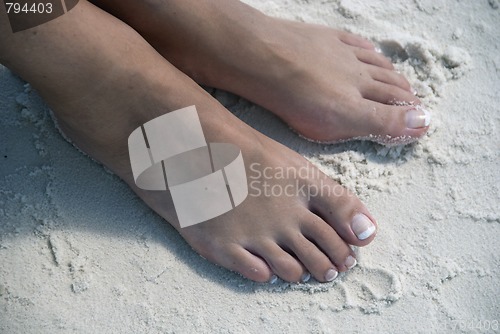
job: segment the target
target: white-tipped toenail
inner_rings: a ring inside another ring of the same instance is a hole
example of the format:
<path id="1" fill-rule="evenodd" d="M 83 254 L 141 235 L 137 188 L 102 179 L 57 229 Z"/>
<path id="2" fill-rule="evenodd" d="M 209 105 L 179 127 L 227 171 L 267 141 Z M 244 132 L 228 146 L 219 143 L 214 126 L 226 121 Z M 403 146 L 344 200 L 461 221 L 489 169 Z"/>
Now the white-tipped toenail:
<path id="1" fill-rule="evenodd" d="M 380 54 L 382 54 L 382 51 L 380 47 L 375 47 L 374 51 Z"/>
<path id="2" fill-rule="evenodd" d="M 310 273 L 307 272 L 303 274 L 300 281 L 303 283 L 305 283 L 309 281 L 311 277 Z"/>
<path id="3" fill-rule="evenodd" d="M 419 93 L 412 87 L 410 87 L 410 90 L 413 95 L 415 96 Z"/>
<path id="4" fill-rule="evenodd" d="M 406 112 L 406 124 L 407 128 L 415 129 L 420 128 L 426 127 L 430 124 L 431 116 L 430 112 L 422 108 L 418 108 L 420 109 L 413 109 Z"/>
<path id="5" fill-rule="evenodd" d="M 325 280 L 329 282 L 334 280 L 338 275 L 338 273 L 337 271 L 333 269 L 329 269 L 326 273 L 325 276 Z"/>
<path id="6" fill-rule="evenodd" d="M 277 282 L 278 278 L 276 275 L 272 275 L 268 282 L 270 284 L 275 284 Z"/>
<path id="7" fill-rule="evenodd" d="M 351 227 L 354 233 L 355 233 L 359 240 L 364 240 L 368 238 L 376 231 L 376 227 L 375 226 L 369 218 L 365 215 L 361 213 L 359 213 L 354 216 L 352 220 Z"/>
<path id="8" fill-rule="evenodd" d="M 355 265 L 356 267 L 357 262 L 355 258 L 352 256 L 350 255 L 346 258 L 345 265 L 348 269 L 352 269 Z"/>
<path id="9" fill-rule="evenodd" d="M 423 109 L 423 111 L 425 115 L 425 120 L 424 124 L 426 127 L 430 125 L 431 117 L 431 113 L 425 109 Z"/>

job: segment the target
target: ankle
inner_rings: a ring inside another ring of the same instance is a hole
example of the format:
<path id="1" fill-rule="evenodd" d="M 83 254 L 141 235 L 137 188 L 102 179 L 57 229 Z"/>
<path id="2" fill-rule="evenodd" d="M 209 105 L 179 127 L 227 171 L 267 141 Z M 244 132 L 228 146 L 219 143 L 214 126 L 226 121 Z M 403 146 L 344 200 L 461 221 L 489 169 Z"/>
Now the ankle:
<path id="1" fill-rule="evenodd" d="M 249 6 L 238 1 L 196 1 L 177 0 L 166 2 L 155 0 L 150 0 L 143 2 L 133 2 L 127 1 L 116 5 L 112 12 L 135 28 L 170 62 L 199 83 L 210 85 L 212 77 L 234 76 L 238 74 L 240 63 L 235 59 L 246 59 L 247 53 L 258 48 L 269 33 L 268 25 L 269 17 Z M 109 5 L 110 0 L 104 0 L 102 5 Z M 142 14 L 131 16 L 130 12 Z M 145 16 L 150 19 L 146 20 L 139 19 Z M 240 47 L 243 40 L 246 47 Z"/>

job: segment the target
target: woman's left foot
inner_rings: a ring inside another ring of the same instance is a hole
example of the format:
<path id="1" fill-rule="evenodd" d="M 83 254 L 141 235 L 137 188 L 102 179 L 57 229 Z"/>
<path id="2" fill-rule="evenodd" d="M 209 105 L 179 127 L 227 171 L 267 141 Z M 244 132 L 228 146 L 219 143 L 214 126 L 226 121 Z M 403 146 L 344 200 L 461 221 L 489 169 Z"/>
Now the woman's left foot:
<path id="1" fill-rule="evenodd" d="M 317 141 L 330 142 L 361 138 L 375 141 L 385 144 L 399 144 L 416 140 L 428 130 L 430 115 L 414 95 L 408 81 L 396 71 L 388 59 L 376 51 L 372 43 L 358 36 L 326 27 L 272 18 L 238 1 L 171 1 L 167 3 L 154 0 L 131 4 L 126 0 L 112 5 L 112 12 L 126 21 L 137 30 L 168 60 L 199 83 L 229 91 L 260 105 L 273 112 L 304 137 Z M 107 10 L 113 0 L 97 1 Z"/>

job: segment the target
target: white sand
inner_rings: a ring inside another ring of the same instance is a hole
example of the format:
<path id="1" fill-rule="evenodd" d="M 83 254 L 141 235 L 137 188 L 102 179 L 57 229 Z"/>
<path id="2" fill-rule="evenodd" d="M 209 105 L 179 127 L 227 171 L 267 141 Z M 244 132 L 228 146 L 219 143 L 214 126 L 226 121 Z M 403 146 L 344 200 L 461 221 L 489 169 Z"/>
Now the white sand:
<path id="1" fill-rule="evenodd" d="M 386 55 L 400 56 L 398 68 L 407 75 L 433 113 L 431 133 L 415 145 L 388 149 L 365 141 L 338 145 L 317 145 L 298 138 L 272 115 L 249 103 L 220 91 L 213 94 L 247 123 L 305 155 L 360 196 L 378 219 L 380 230 L 374 242 L 359 252 L 359 266 L 330 284 L 255 284 L 198 257 L 168 224 L 151 212 L 120 180 L 78 152 L 58 135 L 39 96 L 5 68 L 0 68 L 0 333 L 111 333 L 216 332 L 223 333 L 302 332 L 392 333 L 500 332 L 500 229 L 499 106 L 500 78 L 500 11 L 497 0 L 458 1 L 448 0 L 348 1 L 284 0 L 247 2 L 275 16 L 330 25 L 356 32 L 379 42 Z"/>

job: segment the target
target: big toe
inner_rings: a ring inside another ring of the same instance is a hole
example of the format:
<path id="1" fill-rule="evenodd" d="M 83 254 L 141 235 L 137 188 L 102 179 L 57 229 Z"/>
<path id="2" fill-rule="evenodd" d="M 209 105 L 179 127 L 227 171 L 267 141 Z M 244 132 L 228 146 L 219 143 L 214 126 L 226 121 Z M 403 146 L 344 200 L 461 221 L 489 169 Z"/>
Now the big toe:
<path id="1" fill-rule="evenodd" d="M 410 143 L 422 137 L 428 130 L 431 119 L 431 115 L 429 111 L 420 104 L 407 104 L 403 103 L 389 104 L 382 102 L 357 96 L 353 93 L 351 97 L 333 107 L 337 110 L 343 110 L 346 112 L 335 112 L 335 119 L 330 123 L 333 127 L 332 131 L 328 131 L 327 134 L 319 138 L 312 138 L 321 141 L 333 141 L 327 136 L 332 133 L 336 134 L 334 140 L 338 140 L 355 138 L 360 139 L 368 139 L 386 145 L 396 145 Z M 382 101 L 386 99 L 390 99 L 390 95 L 387 95 Z"/>
<path id="2" fill-rule="evenodd" d="M 310 204 L 312 210 L 314 211 L 334 229 L 337 234 L 348 244 L 358 246 L 364 246 L 370 243 L 376 235 L 377 227 L 375 220 L 361 201 L 353 194 L 348 190 L 332 180 L 328 185 L 321 188 L 325 190 L 322 194 L 311 199 Z"/>
<path id="3" fill-rule="evenodd" d="M 387 105 L 371 101 L 369 101 L 365 107 L 366 122 L 363 127 L 364 136 L 370 136 L 374 140 L 383 144 L 401 144 L 413 141 L 421 137 L 427 132 L 431 118 L 430 112 L 420 105 L 403 105 L 399 106 Z"/>

